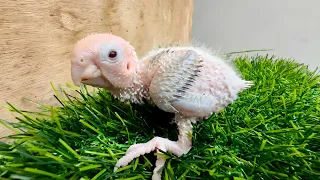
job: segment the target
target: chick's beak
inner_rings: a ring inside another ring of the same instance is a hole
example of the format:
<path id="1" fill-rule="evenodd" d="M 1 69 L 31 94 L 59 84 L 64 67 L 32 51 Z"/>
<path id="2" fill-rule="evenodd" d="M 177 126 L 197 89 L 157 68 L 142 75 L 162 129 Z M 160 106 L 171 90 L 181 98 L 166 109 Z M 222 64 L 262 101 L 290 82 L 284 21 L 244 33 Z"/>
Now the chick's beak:
<path id="1" fill-rule="evenodd" d="M 72 67 L 72 78 L 73 82 L 76 86 L 80 86 L 82 84 L 86 84 L 98 87 L 107 87 L 110 85 L 108 81 L 103 78 L 100 68 L 99 70 L 96 65 L 88 65 L 87 67 L 83 67 L 77 66 Z"/>

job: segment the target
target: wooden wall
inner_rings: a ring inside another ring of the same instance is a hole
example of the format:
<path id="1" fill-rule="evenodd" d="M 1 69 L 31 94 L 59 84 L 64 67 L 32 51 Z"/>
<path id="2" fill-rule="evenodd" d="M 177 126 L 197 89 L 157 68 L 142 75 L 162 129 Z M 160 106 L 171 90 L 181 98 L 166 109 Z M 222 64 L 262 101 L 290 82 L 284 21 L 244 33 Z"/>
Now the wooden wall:
<path id="1" fill-rule="evenodd" d="M 140 56 L 149 51 L 150 49 L 159 45 L 173 42 L 188 43 L 190 39 L 193 9 L 193 0 L 183 0 L 179 1 L 165 0 L 142 0 L 138 1 L 128 0 L 94 0 L 86 1 L 64 0 L 26 0 L 22 1 L 14 0 L 0 0 L 0 105 L 2 106 L 7 101 L 23 109 L 29 109 L 36 108 L 22 99 L 28 98 L 41 103 L 50 104 L 55 104 L 52 90 L 50 86 L 50 81 L 55 85 L 68 83 L 72 83 L 70 75 L 70 53 L 73 46 L 76 41 L 90 33 L 97 32 L 109 32 L 121 36 L 130 42 L 136 49 Z M 14 116 L 1 106 L 0 112 L 0 118 L 12 121 Z M 0 138 L 12 132 L 0 127 Z"/>

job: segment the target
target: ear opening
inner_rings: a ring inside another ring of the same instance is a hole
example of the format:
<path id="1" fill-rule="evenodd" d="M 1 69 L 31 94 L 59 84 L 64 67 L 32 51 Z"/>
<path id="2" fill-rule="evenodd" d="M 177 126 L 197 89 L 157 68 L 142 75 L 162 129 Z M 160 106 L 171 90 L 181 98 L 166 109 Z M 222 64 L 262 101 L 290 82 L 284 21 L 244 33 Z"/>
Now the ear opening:
<path id="1" fill-rule="evenodd" d="M 131 64 L 129 63 L 127 63 L 127 70 L 130 70 L 131 66 Z"/>

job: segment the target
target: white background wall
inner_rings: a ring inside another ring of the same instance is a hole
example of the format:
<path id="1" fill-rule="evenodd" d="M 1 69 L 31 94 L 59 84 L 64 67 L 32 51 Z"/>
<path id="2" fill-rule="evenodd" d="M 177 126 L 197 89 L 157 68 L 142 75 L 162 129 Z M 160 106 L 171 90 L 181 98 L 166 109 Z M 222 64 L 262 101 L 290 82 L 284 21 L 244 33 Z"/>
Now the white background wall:
<path id="1" fill-rule="evenodd" d="M 320 66 L 320 0 L 195 0 L 192 37 L 210 46 L 215 49 L 219 49 L 223 52 L 229 52 L 254 49 L 275 49 L 267 53 L 283 57 L 290 57 L 296 60 L 310 65 L 311 69 Z"/>

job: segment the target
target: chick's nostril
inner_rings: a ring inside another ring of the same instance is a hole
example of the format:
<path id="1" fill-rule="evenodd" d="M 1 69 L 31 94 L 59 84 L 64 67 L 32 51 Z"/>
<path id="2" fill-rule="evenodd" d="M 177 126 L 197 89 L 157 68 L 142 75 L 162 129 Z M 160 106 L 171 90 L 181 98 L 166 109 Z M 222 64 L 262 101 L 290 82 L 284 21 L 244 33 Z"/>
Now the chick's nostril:
<path id="1" fill-rule="evenodd" d="M 89 79 L 86 78 L 82 78 L 81 81 L 87 81 Z"/>

